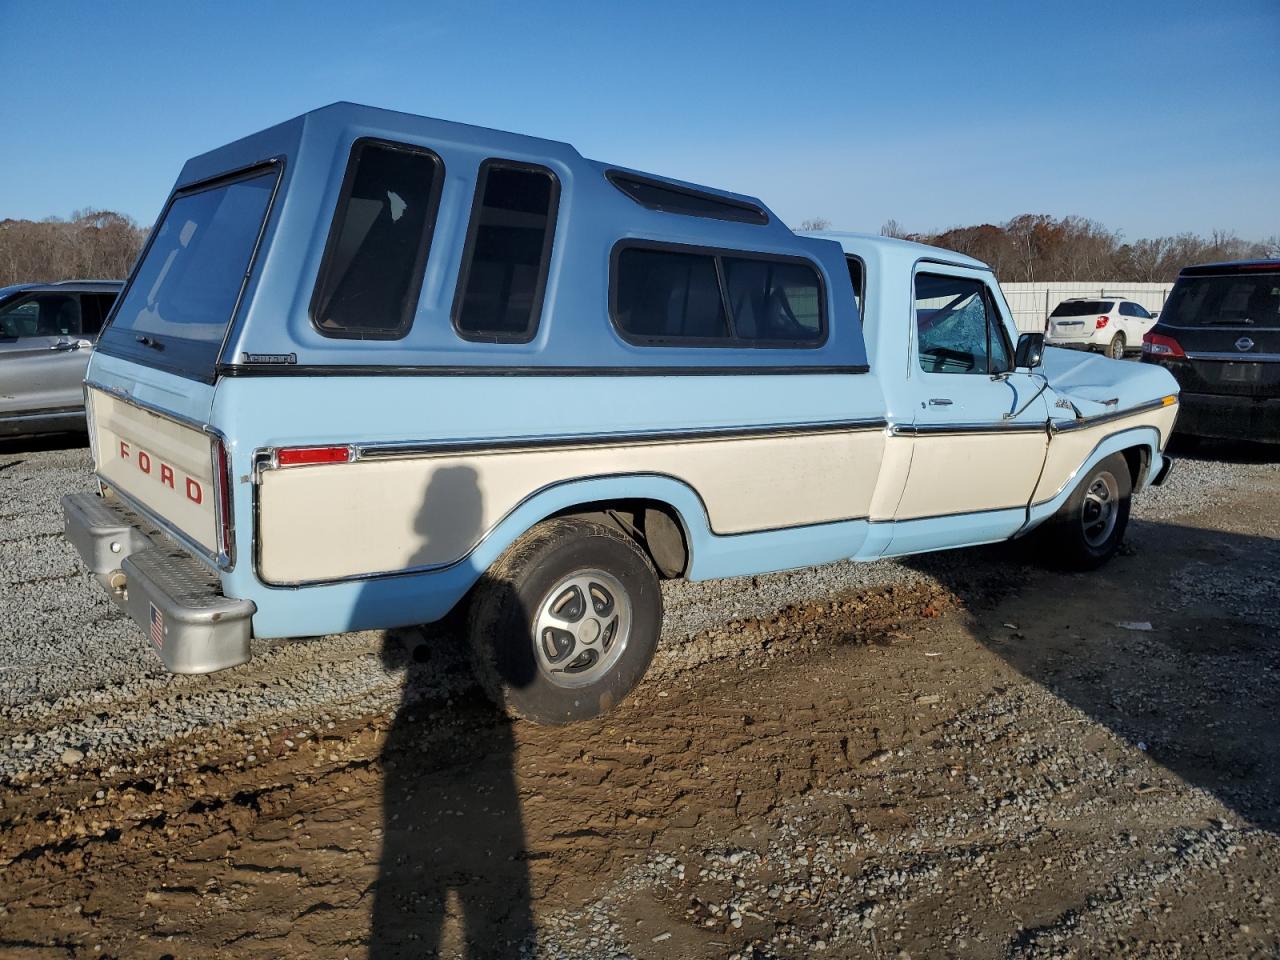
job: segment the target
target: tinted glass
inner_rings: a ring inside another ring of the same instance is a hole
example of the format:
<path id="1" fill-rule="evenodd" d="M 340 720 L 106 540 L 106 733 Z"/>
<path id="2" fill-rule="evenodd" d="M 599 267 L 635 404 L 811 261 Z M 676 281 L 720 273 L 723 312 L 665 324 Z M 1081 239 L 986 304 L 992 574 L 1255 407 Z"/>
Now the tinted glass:
<path id="1" fill-rule="evenodd" d="M 434 223 L 441 165 L 435 154 L 410 148 L 365 141 L 353 147 L 312 303 L 312 320 L 324 335 L 349 338 L 394 339 L 407 333 L 417 302 Z"/>
<path id="2" fill-rule="evenodd" d="M 1093 316 L 1106 314 L 1113 306 L 1113 302 L 1100 300 L 1079 300 L 1062 302 L 1052 312 L 1051 317 L 1071 317 L 1092 315 Z"/>
<path id="3" fill-rule="evenodd" d="M 1226 325 L 1280 328 L 1280 274 L 1250 275 L 1210 277 L 1183 277 L 1177 281 L 1160 315 L 1160 323 L 1177 326 L 1197 326 Z"/>
<path id="4" fill-rule="evenodd" d="M 915 307 L 920 365 L 928 373 L 968 373 L 985 374 L 1010 370 L 1009 352 L 998 317 L 990 307 L 981 282 L 967 279 L 919 274 L 915 284 Z"/>
<path id="5" fill-rule="evenodd" d="M 747 223 L 764 224 L 768 222 L 768 217 L 762 209 L 753 205 L 718 197 L 705 193 L 615 172 L 610 172 L 609 179 L 616 187 L 641 205 L 666 212 Z"/>
<path id="6" fill-rule="evenodd" d="M 116 298 L 116 294 L 95 294 L 91 293 L 81 295 L 82 313 L 82 332 L 86 335 L 95 335 L 100 332 L 102 324 L 108 316 Z"/>
<path id="7" fill-rule="evenodd" d="M 1118 311 L 1120 315 L 1133 317 L 1138 315 L 1133 309 L 1133 305 L 1127 302 L 1120 302 L 1118 305 Z"/>
<path id="8" fill-rule="evenodd" d="M 162 342 L 168 337 L 219 345 L 229 323 L 263 222 L 275 181 L 275 170 L 176 198 L 155 233 L 155 237 L 126 294 L 112 325 L 112 331 L 150 335 Z"/>
<path id="9" fill-rule="evenodd" d="M 77 296 L 51 293 L 34 295 L 22 300 L 16 301 L 0 309 L 0 335 L 5 338 L 26 337 L 58 337 L 79 336 L 81 332 L 81 316 Z"/>
<path id="10" fill-rule="evenodd" d="M 723 263 L 730 310 L 736 337 L 756 341 L 812 342 L 821 338 L 820 285 L 816 272 L 809 266 L 793 262 L 725 257 Z"/>
<path id="11" fill-rule="evenodd" d="M 532 338 L 540 308 L 554 224 L 555 182 L 548 171 L 490 165 L 482 168 L 477 190 L 479 199 L 473 214 L 468 250 L 463 262 L 455 324 L 464 336 L 484 339 L 525 340 Z"/>
<path id="12" fill-rule="evenodd" d="M 865 280 L 862 261 L 855 257 L 846 257 L 848 270 L 860 319 L 862 312 Z"/>
<path id="13" fill-rule="evenodd" d="M 715 262 L 713 256 L 637 248 L 625 248 L 618 257 L 616 283 L 615 317 L 622 330 L 633 337 L 658 340 L 677 339 L 727 339 L 729 332 L 720 292 Z"/>

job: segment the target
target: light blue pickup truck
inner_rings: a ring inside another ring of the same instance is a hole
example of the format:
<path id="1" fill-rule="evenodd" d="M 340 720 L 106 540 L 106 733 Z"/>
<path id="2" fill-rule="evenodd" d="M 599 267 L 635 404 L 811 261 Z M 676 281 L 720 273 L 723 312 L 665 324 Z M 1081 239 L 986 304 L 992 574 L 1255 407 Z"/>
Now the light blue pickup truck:
<path id="1" fill-rule="evenodd" d="M 246 662 L 253 638 L 297 637 L 436 621 L 465 600 L 478 678 L 511 713 L 553 724 L 593 716 L 619 702 L 643 676 L 661 634 L 660 578 L 716 579 L 849 559 L 871 559 L 1039 535 L 1054 562 L 1092 568 L 1113 555 L 1124 533 L 1132 493 L 1163 479 L 1171 462 L 1161 454 L 1177 414 L 1177 385 L 1164 369 L 1044 348 L 1041 334 L 1017 335 L 994 275 L 983 263 L 949 251 L 874 236 L 793 234 L 761 201 L 584 159 L 570 145 L 348 104 L 335 103 L 188 161 L 106 328 L 88 370 L 86 392 L 99 494 L 65 497 L 66 532 L 89 568 L 131 614 L 171 671 L 204 673 Z"/>

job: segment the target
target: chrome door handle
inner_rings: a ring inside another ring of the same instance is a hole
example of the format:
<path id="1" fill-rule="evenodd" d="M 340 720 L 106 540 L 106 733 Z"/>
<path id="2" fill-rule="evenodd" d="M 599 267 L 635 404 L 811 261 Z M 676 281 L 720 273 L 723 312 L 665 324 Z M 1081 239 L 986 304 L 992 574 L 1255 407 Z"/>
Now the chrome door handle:
<path id="1" fill-rule="evenodd" d="M 48 349 L 55 351 L 69 351 L 77 348 L 74 343 L 65 340 L 56 342 Z"/>
<path id="2" fill-rule="evenodd" d="M 952 405 L 953 401 L 947 398 L 932 398 L 928 401 L 930 405 L 939 406 L 948 406 Z"/>

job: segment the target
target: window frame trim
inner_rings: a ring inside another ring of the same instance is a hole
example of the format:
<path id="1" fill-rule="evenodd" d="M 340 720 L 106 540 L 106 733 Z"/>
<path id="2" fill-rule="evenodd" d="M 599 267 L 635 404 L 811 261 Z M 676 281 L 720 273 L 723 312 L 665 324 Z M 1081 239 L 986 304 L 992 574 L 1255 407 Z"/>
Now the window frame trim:
<path id="1" fill-rule="evenodd" d="M 993 377 L 1016 370 L 1012 365 L 1014 353 L 1002 312 L 996 302 L 989 283 L 982 278 L 925 269 L 916 269 L 912 271 L 911 286 L 911 331 L 912 351 L 915 355 L 915 367 L 921 374 L 952 377 L 960 375 Z M 916 316 L 917 291 L 916 286 L 917 278 L 922 275 L 951 280 L 969 281 L 978 284 L 987 311 L 986 336 L 987 353 L 985 370 L 966 371 L 958 374 L 925 369 L 923 365 L 923 352 L 920 344 L 918 323 Z M 1005 371 L 992 371 L 991 331 L 993 319 L 999 328 L 1000 338 L 1011 366 Z"/>
<path id="2" fill-rule="evenodd" d="M 735 248 L 716 247 L 629 237 L 618 240 L 610 250 L 608 288 L 608 313 L 613 330 L 624 342 L 636 347 L 706 347 L 724 349 L 763 350 L 812 350 L 824 348 L 830 339 L 827 283 L 821 265 L 811 258 L 796 254 L 779 254 Z M 729 336 L 725 339 L 700 337 L 655 337 L 637 336 L 625 330 L 619 321 L 617 307 L 619 259 L 626 249 L 643 249 L 674 253 L 708 256 L 712 258 L 719 286 L 722 308 L 725 312 Z M 812 340 L 747 340 L 739 337 L 729 299 L 727 276 L 721 261 L 727 257 L 733 259 L 749 259 L 801 264 L 813 270 L 818 284 L 819 336 Z"/>
<path id="3" fill-rule="evenodd" d="M 411 332 L 424 285 L 425 272 L 434 240 L 444 183 L 447 173 L 443 157 L 436 151 L 426 146 L 378 137 L 359 137 L 352 141 L 336 201 L 331 214 L 321 260 L 308 304 L 308 318 L 313 329 L 327 339 L 367 341 L 392 341 L 404 339 Z M 324 329 L 317 318 L 320 291 L 335 252 L 335 243 L 345 223 L 344 199 L 349 201 L 356 173 L 354 159 L 358 151 L 370 145 L 430 158 L 436 167 L 428 203 L 425 225 L 412 269 L 404 306 L 398 327 L 376 332 L 357 332 L 354 328 Z"/>
<path id="4" fill-rule="evenodd" d="M 476 343 L 530 343 L 537 335 L 541 320 L 559 220 L 559 211 L 562 194 L 560 179 L 551 167 L 545 165 L 490 156 L 481 162 L 477 171 L 473 196 L 450 316 L 451 324 L 458 337 L 464 341 Z M 497 333 L 479 333 L 462 329 L 459 322 L 467 285 L 472 271 L 474 250 L 480 228 L 479 215 L 483 205 L 483 191 L 487 184 L 489 172 L 496 168 L 548 175 L 551 183 L 550 200 L 538 274 L 534 289 L 532 307 L 524 333 L 501 334 Z"/>
<path id="5" fill-rule="evenodd" d="M 708 191 L 617 168 L 611 168 L 605 171 L 605 177 L 612 186 L 633 202 L 647 209 L 674 215 L 685 216 L 758 226 L 767 226 L 772 219 L 764 206 L 735 198 L 727 197 Z M 700 213 L 641 200 L 619 184 L 620 180 L 627 181 L 718 204 L 728 208 L 741 211 L 743 216 L 719 216 L 709 213 Z"/>

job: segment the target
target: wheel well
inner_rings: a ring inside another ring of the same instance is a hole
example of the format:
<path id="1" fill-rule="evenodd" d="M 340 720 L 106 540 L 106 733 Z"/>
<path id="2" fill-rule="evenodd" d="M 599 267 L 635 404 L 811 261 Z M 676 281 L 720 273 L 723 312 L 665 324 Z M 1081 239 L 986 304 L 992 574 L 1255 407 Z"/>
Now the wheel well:
<path id="1" fill-rule="evenodd" d="M 556 512 L 553 517 L 581 517 L 614 526 L 630 537 L 646 551 L 661 577 L 669 579 L 681 577 L 688 569 L 690 556 L 687 535 L 680 515 L 673 507 L 661 501 L 642 499 L 621 499 L 575 505 Z"/>
<path id="2" fill-rule="evenodd" d="M 1133 446 L 1122 451 L 1129 468 L 1132 490 L 1137 493 L 1140 484 L 1147 472 L 1151 457 L 1149 449 L 1144 446 Z"/>

